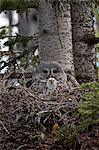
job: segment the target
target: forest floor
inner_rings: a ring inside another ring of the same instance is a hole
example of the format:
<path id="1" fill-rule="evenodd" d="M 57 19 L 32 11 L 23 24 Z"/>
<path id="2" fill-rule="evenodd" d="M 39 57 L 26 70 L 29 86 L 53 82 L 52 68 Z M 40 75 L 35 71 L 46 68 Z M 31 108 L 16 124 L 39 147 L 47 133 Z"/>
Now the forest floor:
<path id="1" fill-rule="evenodd" d="M 95 94 L 96 89 L 87 87 L 83 88 L 75 89 L 68 93 L 64 92 L 65 93 L 58 93 L 58 96 L 54 95 L 54 98 L 50 101 L 45 98 L 40 98 L 36 95 L 30 89 L 26 88 L 19 86 L 21 87 L 17 87 L 4 91 L 3 89 L 0 93 L 0 150 L 99 150 L 99 110 L 96 116 L 97 122 L 92 122 L 91 117 L 84 118 L 84 124 L 79 122 L 83 119 L 80 119 L 81 114 L 79 113 L 80 109 L 78 109 L 78 105 L 84 101 L 85 101 L 84 96 L 86 94 L 91 93 Z M 99 104 L 99 98 L 97 103 Z"/>

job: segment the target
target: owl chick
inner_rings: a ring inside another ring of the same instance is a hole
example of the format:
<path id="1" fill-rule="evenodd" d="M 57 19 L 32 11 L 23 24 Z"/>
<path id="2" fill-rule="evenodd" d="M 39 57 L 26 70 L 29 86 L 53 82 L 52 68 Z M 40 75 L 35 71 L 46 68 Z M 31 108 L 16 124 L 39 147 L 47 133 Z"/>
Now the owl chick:
<path id="1" fill-rule="evenodd" d="M 55 90 L 56 92 L 57 86 L 57 80 L 54 78 L 50 78 L 52 77 L 48 78 L 47 83 L 46 81 L 46 86 L 47 90 L 46 88 L 46 93 L 47 95 L 52 94 Z"/>
<path id="2" fill-rule="evenodd" d="M 56 62 L 52 62 L 50 63 L 46 62 L 42 62 L 42 64 L 41 62 L 33 73 L 32 79 L 32 83 L 31 87 L 32 89 L 37 91 L 38 93 L 43 95 L 47 95 L 51 94 L 56 91 L 59 91 L 60 88 L 64 88 L 66 90 L 68 89 L 67 80 L 67 76 L 64 71 L 60 64 Z"/>

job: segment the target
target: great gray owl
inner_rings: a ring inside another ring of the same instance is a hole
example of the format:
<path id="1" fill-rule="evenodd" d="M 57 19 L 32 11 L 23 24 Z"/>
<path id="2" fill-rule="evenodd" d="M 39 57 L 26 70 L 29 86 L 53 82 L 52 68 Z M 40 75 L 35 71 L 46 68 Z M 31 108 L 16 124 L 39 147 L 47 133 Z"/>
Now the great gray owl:
<path id="1" fill-rule="evenodd" d="M 46 95 L 52 94 L 53 92 L 57 92 L 61 89 L 63 89 L 67 91 L 68 89 L 67 81 L 67 77 L 64 71 L 59 63 L 53 62 L 50 63 L 46 62 L 42 62 L 42 64 L 41 62 L 33 73 L 32 79 L 32 83 L 31 87 L 33 90 L 38 92 L 39 94 Z"/>

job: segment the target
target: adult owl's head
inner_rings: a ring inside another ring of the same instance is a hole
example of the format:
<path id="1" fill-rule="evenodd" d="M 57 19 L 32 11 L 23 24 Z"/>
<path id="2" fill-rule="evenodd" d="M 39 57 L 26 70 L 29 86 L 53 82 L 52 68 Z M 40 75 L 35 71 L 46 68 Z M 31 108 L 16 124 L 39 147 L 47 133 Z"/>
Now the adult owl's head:
<path id="1" fill-rule="evenodd" d="M 56 62 L 41 62 L 35 70 L 34 70 L 31 83 L 31 89 L 32 89 L 39 93 L 39 94 L 41 93 L 43 95 L 48 95 L 54 93 L 52 92 L 57 92 L 62 89 L 68 90 L 66 89 L 68 89 L 67 80 L 67 76 L 64 71 L 60 64 Z"/>
<path id="2" fill-rule="evenodd" d="M 56 62 L 42 62 L 38 65 L 37 70 L 37 72 L 39 75 L 41 79 L 55 78 L 56 80 L 60 80 L 63 76 L 64 72 L 60 64 Z"/>

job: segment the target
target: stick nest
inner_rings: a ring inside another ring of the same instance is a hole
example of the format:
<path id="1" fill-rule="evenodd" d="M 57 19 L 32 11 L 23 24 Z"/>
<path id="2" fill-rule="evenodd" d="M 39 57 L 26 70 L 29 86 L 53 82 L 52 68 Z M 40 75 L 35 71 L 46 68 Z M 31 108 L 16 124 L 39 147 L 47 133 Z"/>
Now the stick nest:
<path id="1" fill-rule="evenodd" d="M 60 141 L 57 141 L 57 135 L 60 128 L 67 124 L 69 129 L 74 123 L 75 119 L 73 116 L 74 111 L 75 113 L 75 109 L 79 102 L 83 99 L 83 95 L 86 91 L 79 88 L 79 89 L 72 90 L 70 93 L 59 93 L 55 95 L 49 100 L 47 97 L 43 98 L 38 97 L 37 93 L 34 93 L 31 89 L 25 88 L 27 87 L 17 86 L 19 87 L 14 87 L 11 89 L 7 91 L 2 91 L 0 94 L 0 150 L 57 150 L 61 150 L 65 149 L 69 150 L 70 148 L 68 145 L 68 139 L 64 141 L 62 141 L 58 139 Z M 74 132 L 70 130 L 69 132 Z"/>

